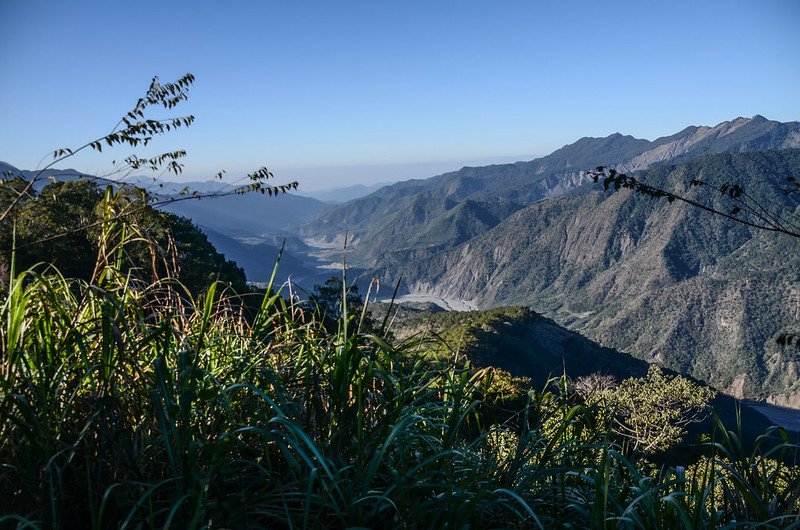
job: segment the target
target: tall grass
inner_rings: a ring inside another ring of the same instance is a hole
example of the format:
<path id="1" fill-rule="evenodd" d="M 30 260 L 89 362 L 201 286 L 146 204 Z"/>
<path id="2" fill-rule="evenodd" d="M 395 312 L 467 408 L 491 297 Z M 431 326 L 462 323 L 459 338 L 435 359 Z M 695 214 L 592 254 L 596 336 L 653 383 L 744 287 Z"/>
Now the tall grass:
<path id="1" fill-rule="evenodd" d="M 345 311 L 337 331 L 329 331 L 309 312 L 270 287 L 251 312 L 247 301 L 216 283 L 198 300 L 168 277 L 143 282 L 123 267 L 125 246 L 140 236 L 118 225 L 104 231 L 97 271 L 91 283 L 67 279 L 45 265 L 11 275 L 2 306 L 0 414 L 0 526 L 24 528 L 588 528 L 644 528 L 799 527 L 800 480 L 780 452 L 791 450 L 788 439 L 766 445 L 786 433 L 775 429 L 753 452 L 745 453 L 734 434 L 719 429 L 708 449 L 708 456 L 689 470 L 678 467 L 646 472 L 642 465 L 623 456 L 607 433 L 597 427 L 597 413 L 564 390 L 528 393 L 514 414 L 499 414 L 495 405 L 484 399 L 494 371 L 474 369 L 466 360 L 430 361 L 423 338 L 392 345 L 379 336 L 363 335 Z"/>

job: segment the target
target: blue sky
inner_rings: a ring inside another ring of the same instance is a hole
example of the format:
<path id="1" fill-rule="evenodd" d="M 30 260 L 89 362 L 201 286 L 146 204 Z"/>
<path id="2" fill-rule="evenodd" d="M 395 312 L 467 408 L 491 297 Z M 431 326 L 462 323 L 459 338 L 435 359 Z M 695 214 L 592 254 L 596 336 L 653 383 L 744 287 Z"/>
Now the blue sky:
<path id="1" fill-rule="evenodd" d="M 710 125 L 739 116 L 761 115 L 781 121 L 800 120 L 800 2 L 795 0 L 655 2 L 412 1 L 396 2 L 109 2 L 0 0 L 0 73 L 0 159 L 22 168 L 35 168 L 45 154 L 55 148 L 75 146 L 107 132 L 143 92 L 154 74 L 166 81 L 191 71 L 198 78 L 183 111 L 197 115 L 197 125 L 159 141 L 158 150 L 186 148 L 189 153 L 184 178 L 206 179 L 222 168 L 234 175 L 266 164 L 282 178 L 298 178 L 307 189 L 426 176 L 467 164 L 533 158 L 584 136 L 603 136 L 616 132 L 652 139 L 694 125 Z M 87 156 L 71 161 L 71 167 L 101 173 L 111 161 L 106 157 Z"/>

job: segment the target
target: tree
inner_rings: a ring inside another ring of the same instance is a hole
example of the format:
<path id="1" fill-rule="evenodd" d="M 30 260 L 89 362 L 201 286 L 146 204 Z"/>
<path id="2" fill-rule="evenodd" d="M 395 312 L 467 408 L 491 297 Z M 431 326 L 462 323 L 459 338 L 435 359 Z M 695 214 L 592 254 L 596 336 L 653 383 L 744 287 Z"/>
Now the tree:
<path id="1" fill-rule="evenodd" d="M 192 126 L 196 118 L 192 115 L 166 118 L 154 118 L 150 115 L 155 107 L 169 111 L 188 99 L 190 86 L 194 83 L 195 77 L 188 73 L 172 83 L 161 84 L 158 77 L 154 77 L 145 95 L 137 101 L 136 105 L 121 118 L 111 132 L 75 148 L 60 148 L 53 151 L 51 161 L 35 173 L 0 212 L 0 223 L 12 215 L 17 205 L 30 195 L 38 183 L 48 178 L 48 171 L 58 164 L 87 149 L 102 152 L 103 148 L 125 145 L 135 148 L 148 145 L 155 137 L 166 134 L 179 128 Z M 180 161 L 187 155 L 186 150 L 175 150 L 147 158 L 131 155 L 107 174 L 101 177 L 122 180 L 136 170 L 149 170 L 153 172 L 165 172 L 179 175 L 184 168 Z M 277 195 L 297 188 L 297 182 L 273 186 L 264 183 L 274 176 L 265 166 L 245 177 L 249 182 L 229 190 L 204 194 L 184 192 L 180 197 L 151 198 L 151 206 L 179 200 L 257 192 L 270 195 Z M 221 171 L 214 176 L 221 180 L 225 172 Z M 18 176 L 6 171 L 6 179 Z M 82 174 L 74 175 L 83 178 Z"/>
<path id="2" fill-rule="evenodd" d="M 680 442 L 688 425 L 705 419 L 708 402 L 717 394 L 709 387 L 699 385 L 684 377 L 667 375 L 658 365 L 651 365 L 645 377 L 624 379 L 618 386 L 612 386 L 606 378 L 600 377 L 582 382 L 576 387 L 585 391 L 584 395 L 588 403 L 601 405 L 609 411 L 613 429 L 624 441 L 633 453 L 653 453 L 663 451 Z"/>
<path id="3" fill-rule="evenodd" d="M 50 240 L 50 236 L 60 232 L 66 227 L 76 227 L 97 221 L 96 209 L 103 198 L 103 191 L 87 180 L 49 183 L 39 194 L 32 190 L 23 208 L 16 212 L 15 219 L 17 253 L 16 260 L 18 268 L 26 269 L 41 261 L 56 266 L 65 277 L 89 279 L 92 273 L 97 255 L 95 240 L 96 235 L 93 230 L 83 230 L 64 233 L 62 237 Z M 12 235 L 7 223 L 0 232 L 4 253 L 9 252 L 12 246 Z"/>
<path id="4" fill-rule="evenodd" d="M 359 326 L 362 333 L 374 333 L 378 331 L 378 327 L 369 313 L 364 311 L 365 305 L 362 295 L 359 293 L 358 286 L 354 283 L 347 286 L 346 293 L 343 281 L 340 277 L 332 276 L 322 284 L 316 284 L 308 300 L 309 308 L 318 313 L 325 327 L 331 332 L 335 332 L 339 322 L 346 314 L 348 322 L 354 322 Z"/>
<path id="5" fill-rule="evenodd" d="M 359 294 L 357 285 L 353 284 L 349 285 L 346 294 L 342 279 L 336 276 L 332 276 L 323 283 L 315 285 L 313 291 L 310 295 L 308 301 L 312 310 L 317 310 L 327 327 L 336 326 L 336 322 L 346 313 L 349 318 L 360 314 L 363 307 L 363 297 Z"/>
<path id="6" fill-rule="evenodd" d="M 16 215 L 14 241 L 17 268 L 26 269 L 41 262 L 53 265 L 66 277 L 91 280 L 96 264 L 105 197 L 104 191 L 86 179 L 48 184 L 38 194 L 33 190 L 25 205 Z M 145 203 L 142 196 L 126 189 L 115 194 L 117 203 L 133 212 L 123 220 L 130 226 L 135 226 L 142 237 L 127 242 L 125 250 L 126 260 L 121 264 L 125 270 L 150 271 L 154 265 L 150 245 L 154 244 L 161 249 L 174 248 L 177 270 L 171 272 L 191 292 L 197 294 L 217 279 L 232 286 L 237 292 L 246 292 L 247 286 L 243 270 L 219 253 L 191 220 L 158 211 Z M 0 227 L 0 244 L 5 252 L 11 251 L 13 235 Z M 62 227 L 78 227 L 84 225 L 91 226 L 85 230 L 76 230 L 51 238 Z M 153 275 L 159 277 L 167 273 L 162 260 L 158 260 Z M 0 197 L 0 208 L 5 204 Z"/>

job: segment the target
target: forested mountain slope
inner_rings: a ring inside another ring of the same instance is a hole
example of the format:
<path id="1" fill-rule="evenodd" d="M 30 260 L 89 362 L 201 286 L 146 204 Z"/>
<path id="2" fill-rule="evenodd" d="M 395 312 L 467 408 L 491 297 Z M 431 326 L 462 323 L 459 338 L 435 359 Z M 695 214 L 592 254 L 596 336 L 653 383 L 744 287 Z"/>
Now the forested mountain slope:
<path id="1" fill-rule="evenodd" d="M 775 338 L 783 331 L 797 330 L 800 301 L 800 239 L 760 231 L 683 204 L 652 200 L 623 191 L 616 193 L 586 190 L 585 194 L 544 200 L 519 210 L 492 229 L 449 250 L 412 254 L 399 251 L 384 258 L 383 275 L 389 282 L 402 275 L 407 291 L 470 300 L 483 307 L 523 303 L 596 341 L 693 376 L 736 395 L 800 406 L 798 351 L 776 345 Z M 640 180 L 681 193 L 720 194 L 704 187 L 686 190 L 691 179 L 737 183 L 774 212 L 790 211 L 797 205 L 781 191 L 789 175 L 800 175 L 800 149 L 779 151 L 705 156 L 679 165 L 660 165 L 640 174 Z"/>

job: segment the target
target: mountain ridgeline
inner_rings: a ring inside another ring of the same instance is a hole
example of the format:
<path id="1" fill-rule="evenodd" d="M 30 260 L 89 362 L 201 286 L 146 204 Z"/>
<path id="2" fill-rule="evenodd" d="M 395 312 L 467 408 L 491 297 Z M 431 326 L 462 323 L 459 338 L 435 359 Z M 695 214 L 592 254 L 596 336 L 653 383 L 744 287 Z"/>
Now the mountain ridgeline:
<path id="1" fill-rule="evenodd" d="M 632 196 L 628 192 L 604 193 L 585 173 L 599 164 L 637 172 L 637 179 L 678 193 L 715 194 L 708 188 L 687 189 L 696 177 L 711 183 L 736 182 L 769 208 L 791 214 L 796 205 L 781 192 L 788 176 L 800 174 L 799 124 L 773 122 L 758 116 L 748 119 L 741 118 L 712 127 L 690 127 L 677 134 L 651 142 L 617 134 L 604 138 L 585 138 L 538 160 L 460 170 L 426 180 L 402 182 L 329 210 L 301 228 L 309 241 L 324 244 L 350 233 L 349 262 L 371 269 L 388 284 L 402 278 L 402 292 L 446 299 L 461 299 L 483 308 L 521 303 L 603 344 L 690 375 L 735 395 L 800 407 L 798 351 L 775 344 L 778 334 L 796 330 L 800 299 L 800 270 L 796 258 L 800 242 L 790 237 L 756 230 L 688 206 Z"/>
<path id="2" fill-rule="evenodd" d="M 740 118 L 711 127 L 689 127 L 676 134 L 650 141 L 616 133 L 604 138 L 583 138 L 544 157 L 530 161 L 477 167 L 467 167 L 424 180 L 409 180 L 385 187 L 371 194 L 325 211 L 300 228 L 301 234 L 322 245 L 340 240 L 345 232 L 350 235 L 352 242 L 350 259 L 352 263 L 367 266 L 377 266 L 387 251 L 400 248 L 418 248 L 446 243 L 449 235 L 430 231 L 434 222 L 447 216 L 451 210 L 465 200 L 484 203 L 486 208 L 495 208 L 498 202 L 509 202 L 506 212 L 510 215 L 515 209 L 545 199 L 564 195 L 588 192 L 586 171 L 600 165 L 611 166 L 624 171 L 641 169 L 658 162 L 686 160 L 708 153 L 729 153 L 800 147 L 800 122 L 780 123 L 757 116 L 749 119 Z M 422 232 L 428 232 L 423 239 L 418 238 Z"/>

